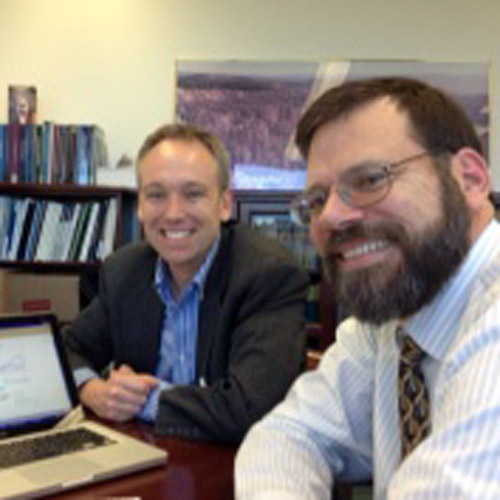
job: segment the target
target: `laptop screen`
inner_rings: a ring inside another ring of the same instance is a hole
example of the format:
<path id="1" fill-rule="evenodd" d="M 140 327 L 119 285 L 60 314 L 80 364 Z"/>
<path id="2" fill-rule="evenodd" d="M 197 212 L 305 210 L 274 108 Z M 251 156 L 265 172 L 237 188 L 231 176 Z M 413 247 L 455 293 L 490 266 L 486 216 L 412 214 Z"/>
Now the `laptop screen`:
<path id="1" fill-rule="evenodd" d="M 39 428 L 49 427 L 62 418 L 74 406 L 75 398 L 72 386 L 72 379 L 68 384 L 69 371 L 66 364 L 54 317 L 50 315 L 36 316 L 0 317 L 0 436 L 26 432 Z"/>

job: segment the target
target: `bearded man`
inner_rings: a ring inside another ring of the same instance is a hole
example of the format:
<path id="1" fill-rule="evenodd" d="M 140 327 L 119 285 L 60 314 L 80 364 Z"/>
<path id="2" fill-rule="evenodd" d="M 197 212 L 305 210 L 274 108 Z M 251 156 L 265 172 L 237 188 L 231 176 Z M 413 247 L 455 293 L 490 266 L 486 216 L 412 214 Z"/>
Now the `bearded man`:
<path id="1" fill-rule="evenodd" d="M 304 114 L 297 127 L 297 144 L 308 164 L 307 190 L 293 203 L 293 213 L 308 226 L 338 301 L 353 314 L 338 327 L 336 342 L 326 351 L 317 370 L 303 375 L 295 382 L 285 400 L 251 429 L 238 454 L 236 464 L 236 495 L 239 500 L 268 500 L 329 499 L 335 482 L 373 480 L 374 500 L 444 499 L 491 500 L 500 498 L 500 385 L 496 382 L 500 353 L 500 227 L 494 219 L 487 165 L 473 127 L 463 111 L 448 95 L 419 81 L 403 78 L 379 78 L 348 82 L 323 94 Z"/>

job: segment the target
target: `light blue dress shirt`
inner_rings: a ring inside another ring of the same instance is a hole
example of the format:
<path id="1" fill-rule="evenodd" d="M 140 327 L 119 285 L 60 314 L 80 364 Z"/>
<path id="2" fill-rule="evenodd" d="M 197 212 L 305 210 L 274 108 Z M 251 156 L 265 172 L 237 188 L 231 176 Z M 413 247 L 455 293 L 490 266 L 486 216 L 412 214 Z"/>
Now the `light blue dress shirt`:
<path id="1" fill-rule="evenodd" d="M 208 272 L 214 259 L 218 248 L 220 237 L 218 237 L 213 244 L 201 266 L 190 282 L 186 284 L 178 299 L 174 299 L 171 280 L 166 263 L 159 257 L 156 265 L 154 282 L 157 292 L 165 307 L 162 329 L 159 361 L 154 375 L 159 379 L 159 384 L 150 394 L 138 417 L 152 422 L 156 416 L 159 396 L 162 391 L 170 389 L 173 385 L 188 385 L 196 382 L 203 386 L 204 380 L 195 381 L 196 371 L 196 351 L 198 332 L 198 318 L 200 302 L 202 299 L 204 286 Z"/>
<path id="2" fill-rule="evenodd" d="M 325 353 L 317 370 L 302 375 L 292 387 L 285 401 L 251 429 L 238 453 L 236 461 L 236 496 L 238 500 L 330 500 L 333 480 L 351 481 L 374 478 L 374 500 L 499 500 L 500 493 L 500 225 L 493 220 L 476 241 L 459 270 L 431 303 L 409 319 L 403 326 L 428 355 L 422 367 L 431 399 L 431 433 L 405 460 L 401 462 L 398 420 L 397 373 L 398 353 L 395 321 L 377 327 L 361 323 L 351 318 L 342 323 L 337 332 L 337 341 Z"/>

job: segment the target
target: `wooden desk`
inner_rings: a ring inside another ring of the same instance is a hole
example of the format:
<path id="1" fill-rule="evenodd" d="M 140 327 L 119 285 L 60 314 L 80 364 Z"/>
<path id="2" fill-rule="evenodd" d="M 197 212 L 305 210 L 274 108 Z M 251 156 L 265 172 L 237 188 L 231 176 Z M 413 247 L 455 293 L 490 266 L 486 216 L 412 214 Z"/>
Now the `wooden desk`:
<path id="1" fill-rule="evenodd" d="M 154 444 L 168 451 L 169 455 L 166 465 L 89 486 L 67 491 L 63 494 L 50 496 L 54 500 L 173 500 L 233 500 L 233 464 L 236 447 L 207 443 L 193 442 L 155 436 L 150 426 L 136 423 L 113 425 L 115 429 Z"/>

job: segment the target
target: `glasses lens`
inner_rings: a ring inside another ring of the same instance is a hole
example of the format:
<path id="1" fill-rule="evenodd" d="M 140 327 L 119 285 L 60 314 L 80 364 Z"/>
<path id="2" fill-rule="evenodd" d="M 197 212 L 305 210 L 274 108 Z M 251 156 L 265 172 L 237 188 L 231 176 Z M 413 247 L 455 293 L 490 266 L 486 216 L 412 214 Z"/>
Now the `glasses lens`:
<path id="1" fill-rule="evenodd" d="M 317 190 L 302 194 L 293 201 L 291 205 L 291 211 L 292 219 L 297 223 L 301 225 L 309 225 L 312 217 L 319 214 L 324 207 L 327 195 L 324 191 Z"/>
<path id="2" fill-rule="evenodd" d="M 368 167 L 357 168 L 347 171 L 340 182 L 338 191 L 344 202 L 353 207 L 364 207 L 377 202 L 385 196 L 390 188 L 390 173 L 386 167 L 373 165 Z"/>
<path id="3" fill-rule="evenodd" d="M 310 221 L 309 218 L 309 213 L 307 205 L 307 201 L 303 194 L 294 199 L 291 203 L 290 208 L 290 214 L 293 222 L 299 225 L 308 225 Z"/>
<path id="4" fill-rule="evenodd" d="M 386 196 L 390 189 L 391 183 L 391 176 L 389 170 L 386 166 L 374 165 L 355 168 L 347 171 L 342 177 L 337 188 L 338 196 L 348 205 L 355 208 L 365 207 L 378 202 Z M 323 209 L 327 200 L 328 194 L 325 190 L 318 189 L 304 193 L 296 198 L 292 203 L 290 209 L 293 221 L 301 225 L 306 225 L 310 224 L 312 217 L 319 215 Z"/>

